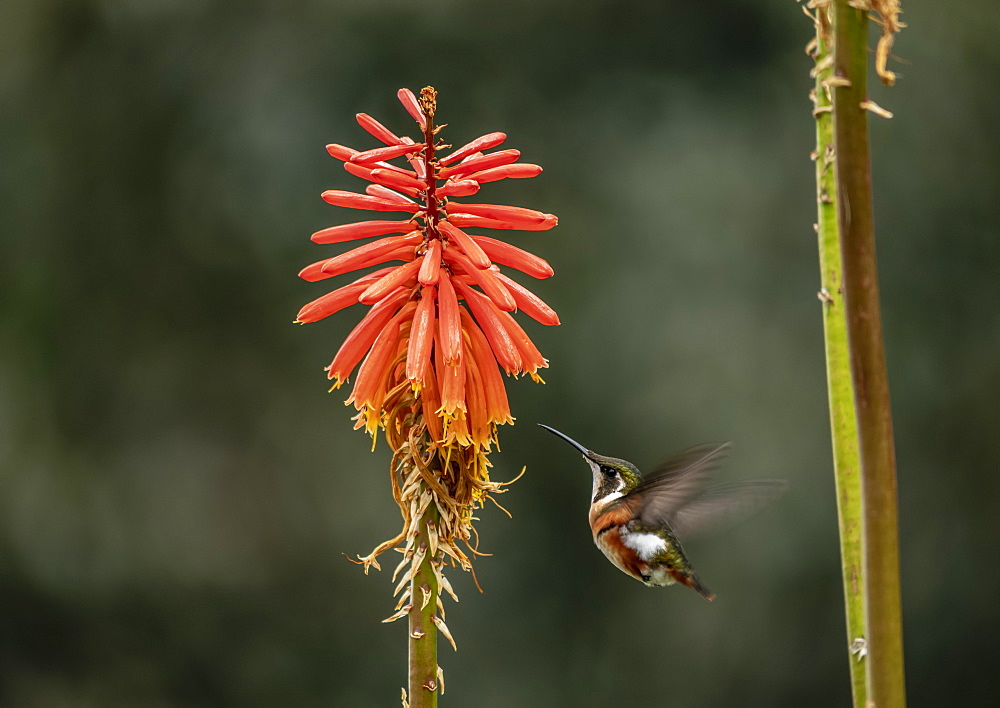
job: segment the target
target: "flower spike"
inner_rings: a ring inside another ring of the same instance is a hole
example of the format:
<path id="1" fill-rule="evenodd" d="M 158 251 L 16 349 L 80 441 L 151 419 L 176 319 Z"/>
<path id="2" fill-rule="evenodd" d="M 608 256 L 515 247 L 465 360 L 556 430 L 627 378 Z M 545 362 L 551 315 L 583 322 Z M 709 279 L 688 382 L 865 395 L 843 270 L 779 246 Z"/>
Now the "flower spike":
<path id="1" fill-rule="evenodd" d="M 372 397 L 394 390 L 394 382 L 411 381 L 415 395 L 432 395 L 443 417 L 439 439 L 485 446 L 496 437 L 491 425 L 507 422 L 510 417 L 498 367 L 510 375 L 535 374 L 546 362 L 509 313 L 518 310 L 545 325 L 559 324 L 558 314 L 538 297 L 500 271 L 497 265 L 512 268 L 536 278 L 549 278 L 553 272 L 547 261 L 502 240 L 468 233 L 469 228 L 540 231 L 552 228 L 558 221 L 553 215 L 527 208 L 452 200 L 477 193 L 483 184 L 507 178 L 530 178 L 542 172 L 539 166 L 519 162 L 521 151 L 509 148 L 491 151 L 508 138 L 503 132 L 488 133 L 439 158 L 435 153 L 440 143 L 434 123 L 436 92 L 428 87 L 418 96 L 404 88 L 396 94 L 423 134 L 416 140 L 397 134 L 366 112 L 356 115 L 360 126 L 383 145 L 361 150 L 334 143 L 325 146 L 330 155 L 344 162 L 345 169 L 370 183 L 363 194 L 339 190 L 324 191 L 322 199 L 333 205 L 358 209 L 410 212 L 410 219 L 377 219 L 321 229 L 312 235 L 315 243 L 331 244 L 382 237 L 306 267 L 299 276 L 312 282 L 374 265 L 380 269 L 309 303 L 300 310 L 297 322 L 315 322 L 358 302 L 375 306 L 344 343 L 327 372 L 339 384 L 379 340 L 378 360 L 364 367 L 363 391 L 351 400 L 366 412 L 364 425 L 370 432 L 387 415 L 386 402 Z M 394 327 L 395 345 L 380 336 L 386 327 Z M 400 355 L 406 365 L 394 369 L 389 359 Z M 405 302 L 409 303 L 405 320 L 395 320 Z M 476 358 L 462 367 L 464 355 Z M 375 380 L 385 375 L 384 388 Z M 401 259 L 402 265 L 383 265 Z"/>
<path id="2" fill-rule="evenodd" d="M 430 642 L 438 631 L 452 642 L 438 588 L 456 596 L 443 572 L 450 566 L 472 571 L 471 557 L 481 555 L 473 526 L 474 512 L 506 488 L 490 479 L 488 455 L 498 443 L 497 427 L 513 422 L 503 376 L 529 375 L 535 380 L 548 363 L 512 315 L 518 310 L 546 326 L 560 323 L 557 313 L 533 293 L 501 271 L 508 267 L 538 279 L 554 274 L 547 261 L 498 238 L 469 233 L 469 228 L 544 232 L 559 223 L 554 215 L 522 207 L 464 201 L 493 181 L 537 177 L 542 167 L 520 162 L 520 150 L 494 149 L 508 139 L 504 132 L 488 133 L 442 156 L 441 125 L 436 125 L 437 91 L 427 86 L 417 95 L 404 87 L 396 97 L 420 130 L 416 138 L 398 135 L 367 113 L 356 114 L 358 124 L 377 144 L 359 150 L 332 142 L 325 148 L 349 173 L 367 182 L 363 191 L 326 190 L 322 200 L 337 207 L 399 213 L 316 230 L 311 239 L 320 245 L 349 244 L 338 252 L 305 267 L 298 275 L 310 283 L 361 270 L 351 281 L 302 306 L 295 322 L 314 323 L 357 304 L 371 307 L 345 339 L 326 370 L 333 391 L 353 376 L 353 387 L 346 402 L 356 408 L 355 427 L 365 429 L 375 441 L 381 429 L 393 454 L 391 473 L 393 495 L 403 518 L 403 531 L 357 561 L 367 569 L 379 566 L 377 556 L 392 547 L 401 552 L 396 611 L 385 621 L 421 616 L 421 628 L 410 630 L 411 642 Z M 410 696 L 436 688 L 437 666 L 433 676 L 410 686 Z"/>

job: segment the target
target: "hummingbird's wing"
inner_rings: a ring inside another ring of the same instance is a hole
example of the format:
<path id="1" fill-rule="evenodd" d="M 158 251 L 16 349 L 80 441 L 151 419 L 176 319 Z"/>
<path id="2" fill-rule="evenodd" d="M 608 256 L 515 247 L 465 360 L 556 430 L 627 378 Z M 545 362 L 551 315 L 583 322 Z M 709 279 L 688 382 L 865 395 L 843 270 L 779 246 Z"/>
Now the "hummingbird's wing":
<path id="1" fill-rule="evenodd" d="M 678 511 L 702 493 L 706 480 L 724 458 L 730 447 L 730 443 L 708 443 L 691 448 L 672 457 L 646 475 L 636 487 L 620 500 L 621 504 L 626 505 L 635 510 L 636 516 L 644 525 L 661 525 L 665 522 L 669 523 Z"/>
<path id="2" fill-rule="evenodd" d="M 667 521 L 677 537 L 686 538 L 706 530 L 721 531 L 747 520 L 784 493 L 788 486 L 786 481 L 778 479 L 759 479 L 743 482 L 731 483 L 712 487 L 678 507 Z"/>

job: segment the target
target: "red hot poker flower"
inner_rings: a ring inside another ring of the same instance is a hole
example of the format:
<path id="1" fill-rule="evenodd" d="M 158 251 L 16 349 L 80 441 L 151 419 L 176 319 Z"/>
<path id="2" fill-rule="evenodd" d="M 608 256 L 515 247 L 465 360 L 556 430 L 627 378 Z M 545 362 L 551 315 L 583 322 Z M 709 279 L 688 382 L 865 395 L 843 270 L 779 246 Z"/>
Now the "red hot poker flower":
<path id="1" fill-rule="evenodd" d="M 409 617 L 410 695 L 425 697 L 443 683 L 442 671 L 421 647 L 435 642 L 438 632 L 455 645 L 444 619 L 439 589 L 457 599 L 443 571 L 448 566 L 472 570 L 471 557 L 477 554 L 478 536 L 473 529 L 474 511 L 506 489 L 490 479 L 488 454 L 497 439 L 497 426 L 513 423 L 503 376 L 529 374 L 535 381 L 547 362 L 511 313 L 520 310 L 543 325 L 559 325 L 558 315 L 536 295 L 501 270 L 501 266 L 541 279 L 554 275 L 546 261 L 504 241 L 480 235 L 480 229 L 543 231 L 557 225 L 555 216 L 530 209 L 487 203 L 476 197 L 484 184 L 508 178 L 527 179 L 542 172 L 537 165 L 518 162 L 521 152 L 511 149 L 492 150 L 507 140 L 505 133 L 489 133 L 445 154 L 435 126 L 436 92 L 428 86 L 418 98 L 405 88 L 396 95 L 420 129 L 420 141 L 400 136 L 368 114 L 357 114 L 358 124 L 381 144 L 362 151 L 336 144 L 326 145 L 329 154 L 342 161 L 346 171 L 368 182 L 363 192 L 328 190 L 321 197 L 332 205 L 378 212 L 373 219 L 324 228 L 311 236 L 316 244 L 356 243 L 342 252 L 309 265 L 299 275 L 310 283 L 353 272 L 352 281 L 306 304 L 297 315 L 300 323 L 316 322 L 358 302 L 371 308 L 346 338 L 327 369 L 334 390 L 354 375 L 354 387 L 347 401 L 358 410 L 355 428 L 364 428 L 375 439 L 381 427 L 394 456 L 390 465 L 393 495 L 403 518 L 403 531 L 358 560 L 368 570 L 385 550 L 395 547 L 403 556 L 392 577 L 403 574 L 396 588 L 396 612 L 384 622 Z"/>
<path id="2" fill-rule="evenodd" d="M 558 325 L 558 315 L 535 294 L 499 270 L 502 265 L 539 279 L 554 274 L 547 261 L 500 240 L 471 233 L 468 229 L 547 230 L 558 224 L 554 215 L 519 207 L 452 200 L 478 193 L 482 184 L 508 178 L 530 178 L 542 172 L 537 165 L 518 162 L 521 153 L 514 149 L 491 150 L 506 141 L 506 134 L 494 131 L 440 157 L 443 148 L 434 125 L 435 91 L 425 88 L 419 99 L 407 89 L 399 90 L 399 100 L 421 131 L 420 141 L 397 135 L 368 114 L 358 114 L 359 125 L 383 144 L 361 151 L 332 143 L 326 149 L 353 174 L 371 183 L 364 193 L 328 189 L 321 197 L 332 205 L 378 212 L 409 212 L 411 218 L 380 218 L 321 229 L 311 237 L 318 244 L 331 244 L 380 237 L 305 268 L 300 275 L 311 282 L 374 265 L 380 268 L 302 307 L 297 322 L 314 322 L 358 302 L 373 308 L 347 339 L 328 370 L 334 388 L 341 386 L 361 363 L 349 402 L 359 410 L 358 425 L 373 434 L 389 415 L 385 399 L 405 381 L 416 397 L 424 397 L 424 416 L 432 402 L 434 422 L 427 425 L 439 445 L 468 445 L 486 452 L 495 440 L 495 426 L 512 422 L 500 368 L 510 375 L 528 373 L 538 381 L 537 371 L 548 363 L 509 313 L 518 309 L 544 325 Z"/>

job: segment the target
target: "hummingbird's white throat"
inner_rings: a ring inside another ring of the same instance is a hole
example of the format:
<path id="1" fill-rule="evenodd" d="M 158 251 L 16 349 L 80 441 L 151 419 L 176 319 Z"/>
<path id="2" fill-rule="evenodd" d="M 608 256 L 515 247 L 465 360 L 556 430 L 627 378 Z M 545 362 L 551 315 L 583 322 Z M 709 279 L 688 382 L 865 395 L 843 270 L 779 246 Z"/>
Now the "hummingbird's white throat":
<path id="1" fill-rule="evenodd" d="M 588 458 L 584 458 L 592 470 L 593 477 L 592 496 L 592 505 L 602 507 L 614 500 L 624 496 L 623 491 L 626 482 L 619 473 L 613 477 L 609 477 L 604 474 L 600 465 Z"/>

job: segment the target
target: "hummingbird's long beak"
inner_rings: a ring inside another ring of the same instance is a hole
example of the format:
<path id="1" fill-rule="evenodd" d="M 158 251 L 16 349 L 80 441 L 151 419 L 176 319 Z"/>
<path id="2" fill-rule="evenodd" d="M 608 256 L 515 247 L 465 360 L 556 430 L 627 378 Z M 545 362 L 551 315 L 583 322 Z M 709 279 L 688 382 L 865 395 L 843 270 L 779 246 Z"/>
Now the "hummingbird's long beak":
<path id="1" fill-rule="evenodd" d="M 571 438 L 557 430 L 542 424 L 538 424 L 539 426 L 546 430 L 563 439 L 579 451 L 586 457 L 589 457 L 590 451 L 586 448 Z"/>

